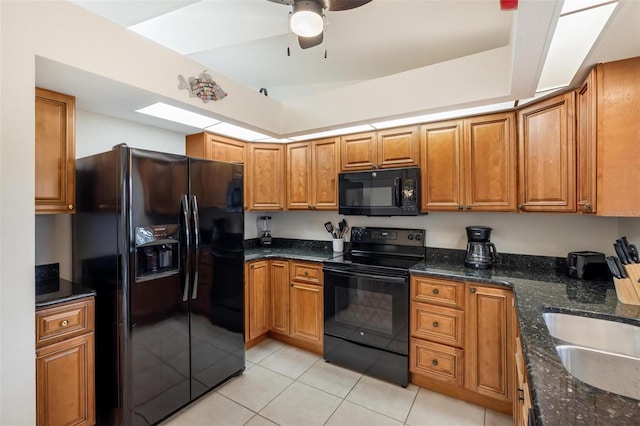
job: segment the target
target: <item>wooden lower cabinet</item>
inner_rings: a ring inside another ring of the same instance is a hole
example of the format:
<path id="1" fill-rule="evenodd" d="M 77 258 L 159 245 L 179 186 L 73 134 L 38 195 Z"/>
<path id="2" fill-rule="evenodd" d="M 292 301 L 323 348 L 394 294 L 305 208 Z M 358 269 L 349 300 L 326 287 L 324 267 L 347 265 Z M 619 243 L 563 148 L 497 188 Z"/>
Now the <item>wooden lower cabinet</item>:
<path id="1" fill-rule="evenodd" d="M 95 409 L 95 381 L 94 310 L 94 299 L 91 297 L 84 300 L 60 304 L 36 310 L 36 413 L 37 425 L 55 426 L 64 425 L 94 425 L 96 420 Z"/>
<path id="2" fill-rule="evenodd" d="M 251 262 L 247 263 L 245 303 L 246 346 L 250 347 L 262 340 L 267 335 L 295 346 L 320 354 L 323 348 L 323 280 L 321 263 L 271 259 Z M 263 301 L 259 295 L 268 295 Z"/>
<path id="3" fill-rule="evenodd" d="M 410 357 L 411 381 L 419 386 L 512 415 L 513 382 L 512 294 L 510 290 L 467 282 L 421 276 L 411 276 Z"/>

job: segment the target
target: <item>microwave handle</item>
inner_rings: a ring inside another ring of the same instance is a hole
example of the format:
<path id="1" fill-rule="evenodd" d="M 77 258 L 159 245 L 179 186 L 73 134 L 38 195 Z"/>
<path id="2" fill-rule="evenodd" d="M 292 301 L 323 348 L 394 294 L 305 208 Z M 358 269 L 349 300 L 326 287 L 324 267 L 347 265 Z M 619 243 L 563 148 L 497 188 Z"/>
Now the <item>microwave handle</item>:
<path id="1" fill-rule="evenodd" d="M 400 191 L 401 181 L 399 177 L 394 178 L 395 206 L 400 207 L 401 203 L 400 198 Z"/>

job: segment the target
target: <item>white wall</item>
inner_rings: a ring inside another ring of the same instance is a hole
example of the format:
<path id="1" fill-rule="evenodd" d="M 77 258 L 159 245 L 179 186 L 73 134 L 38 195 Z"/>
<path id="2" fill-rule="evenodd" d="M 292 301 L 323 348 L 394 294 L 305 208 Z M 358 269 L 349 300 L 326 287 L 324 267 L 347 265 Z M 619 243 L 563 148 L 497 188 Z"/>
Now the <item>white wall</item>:
<path id="1" fill-rule="evenodd" d="M 466 240 L 465 226 L 480 225 L 493 227 L 491 238 L 499 252 L 564 257 L 569 251 L 582 250 L 594 250 L 614 255 L 612 245 L 619 236 L 618 218 L 586 216 L 582 215 L 497 213 L 464 213 L 452 212 L 430 213 L 425 216 L 400 218 L 347 216 L 342 216 L 334 212 L 303 212 L 281 212 L 269 213 L 272 217 L 272 235 L 278 237 L 304 239 L 330 240 L 330 236 L 322 224 L 331 220 L 334 226 L 344 217 L 350 226 L 388 226 L 426 229 L 426 247 L 466 249 Z M 246 220 L 246 230 L 256 229 L 255 217 L 252 223 Z M 640 245 L 640 234 L 637 239 Z"/>

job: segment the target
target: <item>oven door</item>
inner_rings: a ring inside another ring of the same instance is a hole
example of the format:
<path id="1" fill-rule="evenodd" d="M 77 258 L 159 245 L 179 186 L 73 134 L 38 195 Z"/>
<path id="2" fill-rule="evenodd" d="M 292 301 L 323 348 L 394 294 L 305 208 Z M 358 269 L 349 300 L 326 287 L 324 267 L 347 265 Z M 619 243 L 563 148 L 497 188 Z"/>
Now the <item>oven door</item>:
<path id="1" fill-rule="evenodd" d="M 324 329 L 325 335 L 386 351 L 408 356 L 409 286 L 408 276 L 404 275 L 342 270 L 325 265 L 324 272 Z"/>

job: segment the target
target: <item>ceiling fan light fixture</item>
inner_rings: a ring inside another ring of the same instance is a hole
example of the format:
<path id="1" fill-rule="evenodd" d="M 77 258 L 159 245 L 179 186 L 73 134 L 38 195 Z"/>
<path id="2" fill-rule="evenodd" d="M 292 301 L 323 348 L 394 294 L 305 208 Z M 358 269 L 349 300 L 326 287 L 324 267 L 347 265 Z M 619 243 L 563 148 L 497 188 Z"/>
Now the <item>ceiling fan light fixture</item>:
<path id="1" fill-rule="evenodd" d="M 303 37 L 311 37 L 319 35 L 323 30 L 323 18 L 322 7 L 319 2 L 312 0 L 302 0 L 294 2 L 290 24 L 291 30 L 297 35 Z"/>

